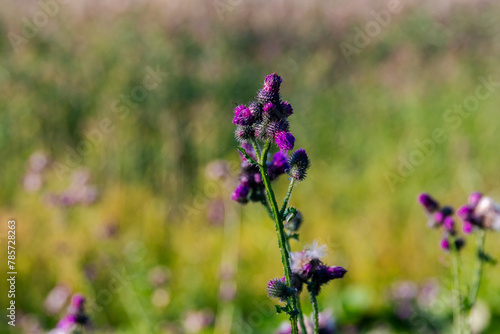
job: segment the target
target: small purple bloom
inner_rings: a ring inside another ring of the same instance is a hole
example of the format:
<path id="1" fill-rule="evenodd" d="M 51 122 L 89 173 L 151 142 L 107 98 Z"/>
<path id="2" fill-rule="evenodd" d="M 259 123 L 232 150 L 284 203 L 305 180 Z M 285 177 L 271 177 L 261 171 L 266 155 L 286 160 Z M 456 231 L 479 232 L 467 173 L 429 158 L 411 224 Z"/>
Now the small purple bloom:
<path id="1" fill-rule="evenodd" d="M 254 122 L 254 119 L 251 110 L 249 109 L 244 105 L 238 105 L 234 110 L 235 115 L 233 121 L 234 124 L 241 125 L 249 125 Z"/>
<path id="2" fill-rule="evenodd" d="M 478 204 L 483 195 L 480 193 L 478 192 L 474 192 L 470 194 L 468 200 L 469 204 L 474 205 L 474 206 Z"/>
<path id="3" fill-rule="evenodd" d="M 282 174 L 286 173 L 285 172 L 289 167 L 288 161 L 288 157 L 285 152 L 279 151 L 273 155 L 273 158 L 271 162 L 268 166 L 268 173 L 271 180 L 275 179 Z"/>
<path id="4" fill-rule="evenodd" d="M 450 247 L 449 240 L 445 238 L 440 241 L 440 247 L 444 250 L 449 250 Z"/>
<path id="5" fill-rule="evenodd" d="M 432 213 L 439 209 L 439 205 L 437 201 L 433 199 L 430 195 L 426 193 L 422 193 L 418 198 L 421 205 L 424 206 L 424 207 L 428 213 Z"/>
<path id="6" fill-rule="evenodd" d="M 286 117 L 288 117 L 293 114 L 293 109 L 291 105 L 286 101 L 285 101 L 281 103 L 281 105 L 282 109 L 285 116 Z"/>
<path id="7" fill-rule="evenodd" d="M 232 192 L 231 199 L 233 200 L 243 204 L 248 202 L 248 196 L 250 191 L 250 187 L 245 183 L 240 183 L 233 193 Z"/>
<path id="8" fill-rule="evenodd" d="M 294 136 L 291 133 L 282 131 L 283 132 L 280 132 L 276 133 L 275 138 L 276 143 L 280 150 L 284 150 L 289 151 L 287 150 L 292 150 L 294 146 L 295 140 Z"/>
<path id="9" fill-rule="evenodd" d="M 454 220 L 450 215 L 443 220 L 443 225 L 446 230 L 452 234 L 455 234 L 455 222 Z"/>
<path id="10" fill-rule="evenodd" d="M 462 229 L 465 234 L 470 234 L 472 232 L 474 225 L 469 221 L 464 221 Z"/>
<path id="11" fill-rule="evenodd" d="M 473 216 L 474 210 L 474 209 L 472 206 L 468 205 L 464 205 L 458 209 L 457 214 L 461 219 L 466 220 L 471 220 L 469 219 Z"/>

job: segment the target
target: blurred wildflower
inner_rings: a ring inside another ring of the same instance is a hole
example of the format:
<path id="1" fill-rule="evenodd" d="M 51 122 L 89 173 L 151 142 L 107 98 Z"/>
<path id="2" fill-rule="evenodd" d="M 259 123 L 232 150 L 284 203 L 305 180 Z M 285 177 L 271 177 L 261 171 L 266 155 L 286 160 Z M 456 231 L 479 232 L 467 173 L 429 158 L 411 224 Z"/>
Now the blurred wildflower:
<path id="1" fill-rule="evenodd" d="M 155 287 L 160 287 L 166 284 L 170 278 L 171 274 L 170 270 L 168 267 L 164 266 L 157 266 L 149 270 L 148 275 L 148 279 L 150 284 Z"/>
<path id="2" fill-rule="evenodd" d="M 88 328 L 90 325 L 90 319 L 86 314 L 84 309 L 85 299 L 82 295 L 75 294 L 72 298 L 67 314 L 59 321 L 57 325 L 55 330 L 50 333 L 55 333 L 68 334 L 72 333 L 80 328 Z"/>
<path id="3" fill-rule="evenodd" d="M 465 240 L 457 235 L 455 220 L 453 219 L 454 209 L 449 206 L 443 206 L 441 207 L 439 203 L 427 193 L 421 193 L 418 198 L 419 203 L 423 206 L 426 211 L 428 218 L 428 223 L 429 227 L 438 228 L 443 227 L 443 236 L 440 242 L 440 247 L 446 251 L 450 250 L 450 243 L 453 242 L 456 249 L 461 250 L 465 244 Z"/>
<path id="4" fill-rule="evenodd" d="M 468 204 L 459 208 L 457 214 L 463 221 L 463 229 L 464 233 L 471 233 L 474 228 L 488 229 L 500 231 L 500 206 L 489 197 L 483 196 L 478 192 L 474 192 L 469 197 Z"/>
<path id="5" fill-rule="evenodd" d="M 162 288 L 158 288 L 156 289 L 155 289 L 151 297 L 151 302 L 155 307 L 160 308 L 165 308 L 170 302 L 170 295 L 166 289 Z"/>
<path id="6" fill-rule="evenodd" d="M 197 311 L 189 311 L 186 316 L 184 320 L 184 328 L 187 333 L 198 333 L 203 330 L 211 326 L 214 320 L 214 315 L 212 311 L 208 309 Z"/>
<path id="7" fill-rule="evenodd" d="M 71 294 L 71 290 L 68 285 L 64 284 L 60 284 L 53 288 L 49 293 L 46 298 L 44 302 L 44 306 L 48 314 L 55 314 L 59 312 L 63 307 L 67 301 Z"/>

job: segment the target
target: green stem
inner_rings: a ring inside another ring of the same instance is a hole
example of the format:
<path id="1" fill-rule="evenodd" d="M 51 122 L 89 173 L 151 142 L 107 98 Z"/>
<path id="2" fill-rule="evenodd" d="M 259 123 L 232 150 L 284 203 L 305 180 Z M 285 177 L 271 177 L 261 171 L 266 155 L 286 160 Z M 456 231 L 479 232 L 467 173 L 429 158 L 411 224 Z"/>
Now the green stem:
<path id="1" fill-rule="evenodd" d="M 313 309 L 314 327 L 314 334 L 319 334 L 319 315 L 317 298 L 315 294 L 311 292 L 310 294 L 311 296 L 311 300 Z"/>
<path id="2" fill-rule="evenodd" d="M 286 194 L 286 195 L 282 206 L 280 212 L 280 213 L 283 217 L 284 212 L 286 209 L 288 205 L 295 182 L 295 179 L 293 178 L 292 177 Z"/>
<path id="3" fill-rule="evenodd" d="M 270 183 L 267 171 L 266 158 L 270 148 L 270 142 L 266 141 L 265 145 L 259 160 L 260 165 L 260 169 L 269 203 L 272 211 L 276 230 L 278 237 L 278 244 L 281 251 L 281 258 L 287 285 L 291 287 L 292 281 L 292 275 L 289 252 L 286 247 L 286 236 L 284 232 L 283 218 L 280 214 L 274 193 Z M 291 334 L 298 334 L 296 307 L 296 295 L 294 294 L 287 299 L 289 303 L 292 307 L 292 311 L 290 312 Z"/>
<path id="4" fill-rule="evenodd" d="M 455 238 L 452 238 L 450 244 L 452 254 L 453 268 L 453 292 L 452 290 L 453 299 L 454 325 L 456 334 L 462 334 L 463 332 L 462 328 L 461 301 L 462 300 L 460 288 L 460 263 L 459 252 L 456 246 L 455 242 Z"/>
<path id="5" fill-rule="evenodd" d="M 298 312 L 298 318 L 301 330 L 303 334 L 307 334 L 307 330 L 305 325 L 303 312 L 301 306 L 300 295 L 298 292 L 296 299 L 296 304 Z M 286 243 L 287 250 L 289 254 L 291 253 L 291 249 L 289 239 L 290 239 L 288 235 L 287 234 Z"/>
<path id="6" fill-rule="evenodd" d="M 468 307 L 471 308 L 473 307 L 477 299 L 478 294 L 481 283 L 483 270 L 484 260 L 482 255 L 486 252 L 484 251 L 485 243 L 485 238 L 486 234 L 483 229 L 479 229 L 477 239 L 477 250 L 478 260 L 473 283 L 472 288 L 469 295 L 469 302 Z"/>

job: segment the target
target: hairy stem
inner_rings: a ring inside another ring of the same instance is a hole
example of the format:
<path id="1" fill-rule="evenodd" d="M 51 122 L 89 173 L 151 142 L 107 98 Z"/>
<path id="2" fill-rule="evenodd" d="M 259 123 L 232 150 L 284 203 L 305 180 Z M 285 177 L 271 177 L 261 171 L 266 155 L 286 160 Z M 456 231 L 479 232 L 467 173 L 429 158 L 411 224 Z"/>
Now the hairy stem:
<path id="1" fill-rule="evenodd" d="M 481 283 L 483 270 L 483 266 L 485 261 L 482 254 L 485 254 L 484 248 L 485 242 L 485 237 L 486 233 L 483 229 L 479 229 L 477 239 L 477 252 L 478 260 L 474 278 L 473 282 L 469 296 L 469 300 L 468 307 L 471 308 L 473 307 L 477 299 L 477 297 Z"/>
<path id="2" fill-rule="evenodd" d="M 262 154 L 259 159 L 260 169 L 269 203 L 272 211 L 276 230 L 278 237 L 278 243 L 281 253 L 281 258 L 287 286 L 291 286 L 292 282 L 292 275 L 290 261 L 290 255 L 288 250 L 286 247 L 286 237 L 283 224 L 283 218 L 280 213 L 278 207 L 274 193 L 270 183 L 270 180 L 267 171 L 267 167 L 266 160 L 270 147 L 269 141 L 266 141 Z M 291 334 L 298 334 L 296 307 L 297 301 L 296 294 L 294 294 L 287 299 L 292 308 L 290 314 L 291 330 Z"/>
<path id="3" fill-rule="evenodd" d="M 315 294 L 315 293 L 312 292 L 310 293 L 311 297 L 311 301 L 313 309 L 314 327 L 314 334 L 319 334 L 319 315 L 317 298 Z"/>
<path id="4" fill-rule="evenodd" d="M 280 213 L 283 217 L 283 215 L 288 205 L 295 182 L 295 178 L 291 178 L 289 186 L 282 206 L 280 212 Z"/>
<path id="5" fill-rule="evenodd" d="M 296 303 L 298 314 L 298 318 L 301 330 L 303 334 L 307 334 L 307 330 L 305 325 L 303 312 L 301 307 L 300 294 L 298 293 L 297 292 Z M 286 247 L 289 254 L 291 253 L 291 249 L 289 239 L 290 239 L 288 235 L 287 234 L 286 243 Z"/>

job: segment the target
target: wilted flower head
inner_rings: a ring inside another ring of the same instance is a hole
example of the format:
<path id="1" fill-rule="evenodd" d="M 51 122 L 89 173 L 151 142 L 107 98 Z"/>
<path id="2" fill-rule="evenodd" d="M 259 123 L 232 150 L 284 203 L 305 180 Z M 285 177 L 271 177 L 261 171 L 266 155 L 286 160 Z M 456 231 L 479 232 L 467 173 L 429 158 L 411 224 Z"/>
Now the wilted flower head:
<path id="1" fill-rule="evenodd" d="M 311 292 L 317 295 L 319 293 L 321 286 L 334 279 L 343 278 L 347 272 L 344 268 L 336 266 L 331 267 L 326 265 L 321 261 L 326 254 L 326 245 L 320 245 L 316 240 L 310 245 L 305 247 L 303 251 L 291 253 L 291 265 L 292 273 L 295 278 L 292 283 L 295 289 L 299 292 L 302 290 L 302 284 L 306 282 L 310 281 L 309 287 Z"/>
<path id="2" fill-rule="evenodd" d="M 289 162 L 290 168 L 287 173 L 293 178 L 298 181 L 302 181 L 306 177 L 306 173 L 310 165 L 310 161 L 305 150 L 303 149 L 299 149 L 293 153 Z"/>
<path id="3" fill-rule="evenodd" d="M 479 192 L 474 192 L 469 197 L 469 203 L 460 208 L 457 213 L 463 221 L 463 229 L 464 233 L 471 233 L 474 227 L 485 229 L 490 229 L 500 231 L 500 206 L 489 197 L 483 196 Z"/>

